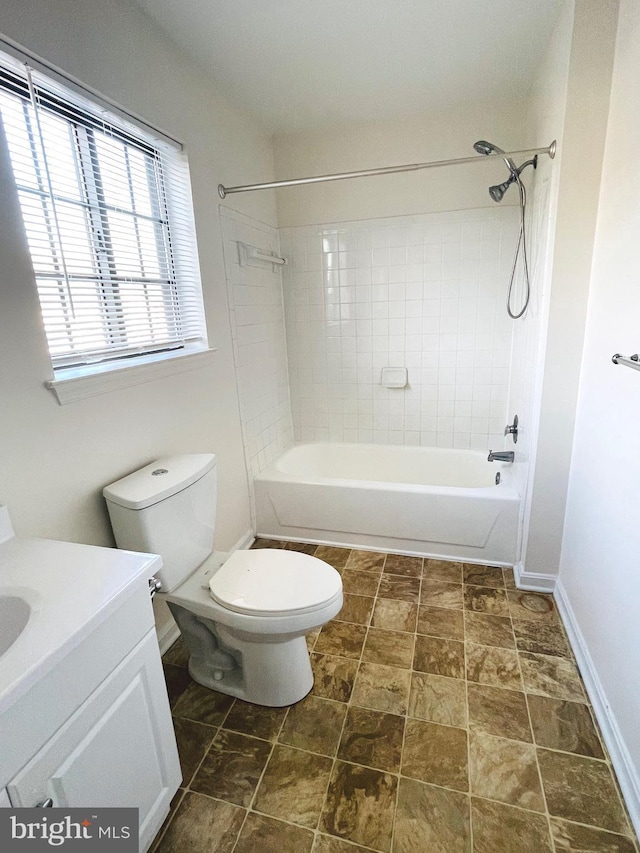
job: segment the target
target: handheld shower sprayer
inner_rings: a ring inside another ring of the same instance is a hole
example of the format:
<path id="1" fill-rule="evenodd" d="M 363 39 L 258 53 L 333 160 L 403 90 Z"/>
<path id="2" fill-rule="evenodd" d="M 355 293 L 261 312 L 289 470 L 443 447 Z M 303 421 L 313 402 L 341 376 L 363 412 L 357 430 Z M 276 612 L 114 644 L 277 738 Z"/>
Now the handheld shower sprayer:
<path id="1" fill-rule="evenodd" d="M 518 168 L 510 157 L 504 156 L 504 161 L 510 172 L 509 178 L 500 184 L 489 187 L 489 194 L 494 202 L 501 202 L 510 185 L 514 183 L 518 184 L 520 199 L 520 226 L 518 239 L 511 272 L 506 305 L 508 315 L 513 319 L 518 319 L 523 316 L 528 306 L 531 292 L 526 242 L 525 225 L 526 199 L 526 190 L 520 178 L 520 174 L 527 166 L 532 165 L 535 170 L 537 167 L 537 156 L 523 163 Z M 525 287 L 525 295 L 523 307 L 517 313 L 513 310 L 511 305 L 514 280 L 517 262 L 522 246 Z M 473 147 L 476 152 L 483 155 L 498 154 L 505 155 L 504 151 L 492 143 L 485 140 L 478 140 Z"/>

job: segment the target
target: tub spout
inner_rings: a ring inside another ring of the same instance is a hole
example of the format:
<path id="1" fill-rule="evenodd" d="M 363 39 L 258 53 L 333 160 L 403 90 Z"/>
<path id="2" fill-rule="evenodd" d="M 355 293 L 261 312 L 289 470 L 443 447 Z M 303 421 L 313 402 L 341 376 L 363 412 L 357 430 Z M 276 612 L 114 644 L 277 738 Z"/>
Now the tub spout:
<path id="1" fill-rule="evenodd" d="M 495 451 L 489 450 L 488 461 L 492 462 L 495 461 L 509 462 L 514 463 L 514 451 Z"/>

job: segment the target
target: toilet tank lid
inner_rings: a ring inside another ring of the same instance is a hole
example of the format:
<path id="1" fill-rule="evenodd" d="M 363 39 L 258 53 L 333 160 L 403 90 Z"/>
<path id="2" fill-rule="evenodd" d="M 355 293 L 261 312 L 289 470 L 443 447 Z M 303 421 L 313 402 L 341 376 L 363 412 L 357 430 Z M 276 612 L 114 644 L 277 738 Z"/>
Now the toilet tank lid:
<path id="1" fill-rule="evenodd" d="M 105 487 L 102 492 L 106 500 L 126 508 L 138 510 L 151 506 L 179 492 L 200 479 L 217 464 L 215 454 L 189 454 L 185 455 L 163 457 Z"/>

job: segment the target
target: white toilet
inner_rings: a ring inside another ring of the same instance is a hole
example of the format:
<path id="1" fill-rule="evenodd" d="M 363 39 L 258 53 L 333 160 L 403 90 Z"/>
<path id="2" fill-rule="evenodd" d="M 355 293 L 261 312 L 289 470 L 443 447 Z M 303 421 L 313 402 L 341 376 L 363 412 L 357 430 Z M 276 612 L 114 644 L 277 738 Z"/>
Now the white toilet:
<path id="1" fill-rule="evenodd" d="M 264 706 L 284 706 L 301 700 L 310 690 L 314 682 L 304 635 L 330 621 L 342 609 L 342 582 L 337 570 L 315 557 L 282 549 L 262 549 L 235 552 L 223 561 L 213 553 L 217 490 L 216 457 L 212 454 L 194 454 L 162 458 L 104 488 L 103 492 L 118 548 L 161 554 L 164 568 L 158 573 L 164 596 L 190 649 L 189 671 L 194 680 L 210 688 Z"/>

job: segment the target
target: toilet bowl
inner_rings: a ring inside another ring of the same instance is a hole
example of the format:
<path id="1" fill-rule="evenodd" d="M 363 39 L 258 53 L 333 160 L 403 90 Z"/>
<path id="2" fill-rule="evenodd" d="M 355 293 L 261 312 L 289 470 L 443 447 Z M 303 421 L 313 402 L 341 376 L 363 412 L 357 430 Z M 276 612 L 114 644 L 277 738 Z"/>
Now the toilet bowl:
<path id="1" fill-rule="evenodd" d="M 302 553 L 280 549 L 239 550 L 222 560 L 213 550 L 217 482 L 215 458 L 211 453 L 162 458 L 103 489 L 118 548 L 161 554 L 164 565 L 158 575 L 165 591 L 158 596 L 165 599 L 190 649 L 189 671 L 193 679 L 209 688 L 261 705 L 281 707 L 300 700 L 312 689 L 313 678 L 305 636 L 337 615 L 343 605 L 341 575 L 324 561 Z"/>

